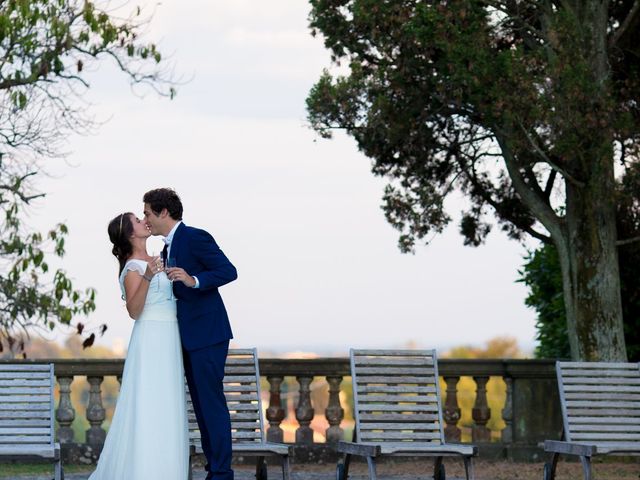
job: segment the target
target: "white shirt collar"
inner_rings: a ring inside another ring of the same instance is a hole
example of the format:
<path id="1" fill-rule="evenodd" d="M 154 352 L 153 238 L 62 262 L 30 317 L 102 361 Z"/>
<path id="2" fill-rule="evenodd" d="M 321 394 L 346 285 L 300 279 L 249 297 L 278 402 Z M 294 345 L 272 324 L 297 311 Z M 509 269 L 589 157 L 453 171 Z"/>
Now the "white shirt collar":
<path id="1" fill-rule="evenodd" d="M 183 221 L 178 221 L 164 239 L 164 243 L 169 246 L 172 242 L 173 237 L 178 227 L 182 222 Z"/>

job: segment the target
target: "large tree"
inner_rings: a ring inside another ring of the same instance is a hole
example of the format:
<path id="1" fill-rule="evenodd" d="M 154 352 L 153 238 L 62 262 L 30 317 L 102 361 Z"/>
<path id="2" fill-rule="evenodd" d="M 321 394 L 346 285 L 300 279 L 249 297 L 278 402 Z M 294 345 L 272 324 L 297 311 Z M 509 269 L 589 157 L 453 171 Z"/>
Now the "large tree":
<path id="1" fill-rule="evenodd" d="M 464 212 L 459 226 L 467 244 L 479 245 L 489 232 L 493 216 L 510 236 L 518 240 L 530 236 L 555 245 L 559 254 L 572 357 L 588 360 L 625 360 L 617 245 L 628 240 L 618 238 L 615 225 L 614 164 L 624 169 L 637 160 L 640 119 L 640 3 L 636 0 L 601 1 L 501 0 L 384 1 L 372 0 L 311 0 L 310 24 L 313 33 L 321 33 L 335 60 L 349 73 L 333 75 L 326 71 L 313 88 L 307 101 L 311 125 L 325 137 L 338 127 L 354 137 L 362 151 L 373 160 L 373 172 L 391 180 L 384 194 L 384 209 L 389 222 L 401 231 L 400 247 L 411 251 L 416 241 L 443 229 L 451 219 L 444 209 L 445 198 L 457 189 L 469 200 Z"/>
<path id="2" fill-rule="evenodd" d="M 520 273 L 520 280 L 530 289 L 525 303 L 537 313 L 536 326 L 538 344 L 535 353 L 538 358 L 570 358 L 570 349 L 563 295 L 561 269 L 557 250 L 553 244 L 544 244 L 530 252 Z M 629 361 L 635 362 L 640 361 L 640 277 L 637 272 L 637 267 L 640 263 L 640 242 L 634 242 L 618 247 L 621 282 L 621 296 L 624 324 L 625 343 Z M 640 164 L 634 163 L 617 184 L 616 200 L 617 216 L 617 230 L 619 235 L 629 238 L 640 236 Z"/>
<path id="3" fill-rule="evenodd" d="M 63 268 L 50 269 L 50 260 L 63 256 L 67 226 L 59 223 L 43 234 L 28 227 L 24 216 L 33 200 L 42 196 L 34 179 L 44 168 L 44 159 L 63 156 L 65 141 L 71 133 L 88 131 L 96 126 L 81 95 L 90 87 L 87 72 L 104 59 L 113 61 L 133 85 L 146 84 L 168 97 L 174 94 L 170 76 L 155 45 L 142 40 L 145 26 L 148 22 L 137 7 L 132 7 L 129 15 L 123 16 L 123 4 L 116 9 L 110 3 L 81 0 L 0 0 L 0 211 L 0 265 L 0 353 L 8 346 L 11 352 L 23 352 L 25 341 L 34 328 L 54 329 L 59 325 L 71 325 L 75 331 L 86 336 L 85 345 L 91 345 L 98 330 L 104 333 L 105 325 L 86 330 L 81 322 L 71 323 L 76 314 L 89 314 L 95 307 L 93 289 L 77 290 Z"/>

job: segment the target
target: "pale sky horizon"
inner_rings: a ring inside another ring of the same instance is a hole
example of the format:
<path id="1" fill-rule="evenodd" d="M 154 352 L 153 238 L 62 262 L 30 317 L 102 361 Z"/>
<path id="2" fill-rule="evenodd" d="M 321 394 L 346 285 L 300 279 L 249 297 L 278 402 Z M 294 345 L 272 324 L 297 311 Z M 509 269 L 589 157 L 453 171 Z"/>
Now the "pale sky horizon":
<path id="1" fill-rule="evenodd" d="M 427 246 L 418 245 L 415 255 L 402 255 L 397 248 L 398 233 L 386 221 L 380 206 L 385 181 L 370 174 L 370 160 L 359 153 L 353 140 L 339 133 L 334 140 L 323 140 L 308 128 L 304 98 L 330 60 L 320 38 L 312 38 L 307 27 L 308 3 L 290 0 L 274 2 L 184 0 L 158 3 L 148 34 L 150 40 L 160 40 L 160 50 L 171 55 L 177 72 L 192 80 L 181 86 L 173 102 L 149 92 L 142 98 L 132 94 L 123 76 L 106 64 L 91 77 L 91 89 L 86 96 L 99 120 L 107 120 L 93 136 L 71 136 L 67 161 L 51 161 L 45 166 L 53 177 L 39 180 L 38 188 L 49 195 L 30 211 L 29 223 L 42 229 L 64 220 L 70 229 L 64 266 L 78 288 L 90 286 L 97 288 L 97 310 L 88 319 L 91 326 L 108 323 L 108 332 L 95 343 L 110 347 L 128 343 L 132 325 L 119 294 L 117 267 L 106 232 L 108 221 L 124 210 L 142 215 L 142 194 L 153 187 L 174 187 L 183 199 L 185 223 L 207 229 L 239 270 L 239 280 L 220 289 L 231 318 L 235 345 L 276 352 L 299 350 L 346 353 L 349 347 L 396 347 L 411 342 L 422 348 L 443 348 L 463 344 L 481 345 L 495 336 L 514 336 L 525 351 L 534 348 L 535 314 L 523 304 L 527 288 L 516 282 L 526 250 L 494 227 L 485 245 L 478 248 L 464 247 L 455 222 Z M 449 200 L 449 211 L 455 218 L 461 209 L 462 198 Z M 149 241 L 149 252 L 161 250 L 159 237 Z"/>

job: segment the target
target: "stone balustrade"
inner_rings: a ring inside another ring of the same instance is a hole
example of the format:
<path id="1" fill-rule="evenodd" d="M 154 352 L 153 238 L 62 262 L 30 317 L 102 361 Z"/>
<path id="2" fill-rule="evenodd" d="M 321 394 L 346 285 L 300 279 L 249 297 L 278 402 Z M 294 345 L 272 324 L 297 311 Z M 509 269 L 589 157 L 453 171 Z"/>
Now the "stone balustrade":
<path id="1" fill-rule="evenodd" d="M 480 446 L 481 454 L 496 458 L 534 459 L 542 455 L 538 444 L 545 439 L 560 437 L 561 418 L 553 360 L 494 360 L 440 359 L 439 370 L 442 381 L 444 431 L 448 442 L 471 441 Z M 345 399 L 350 398 L 349 358 L 287 359 L 261 358 L 259 362 L 264 384 L 263 397 L 268 440 L 280 442 L 288 440 L 282 426 L 294 424 L 296 446 L 312 449 L 322 447 L 318 439 L 330 444 L 346 437 L 345 431 L 353 429 L 353 422 L 346 418 L 345 407 L 350 413 L 352 407 Z M 120 383 L 124 360 L 78 360 L 54 359 L 59 395 L 55 413 L 58 439 L 71 460 L 95 461 L 104 441 L 106 432 L 102 425 L 105 420 L 102 387 L 105 377 L 115 377 Z M 72 426 L 79 406 L 72 403 L 72 394 L 76 377 L 86 377 L 89 385 L 86 407 L 86 419 L 89 425 L 84 439 L 75 438 Z M 487 391 L 489 382 L 503 382 L 500 387 L 504 394 L 504 401 L 500 408 L 490 408 Z M 468 385 L 471 378 L 475 390 L 472 405 L 464 406 L 459 395 L 470 393 L 460 387 L 462 378 Z M 318 397 L 315 385 L 321 385 L 324 397 Z M 323 432 L 314 431 L 314 423 L 323 425 Z M 19 362 L 16 360 L 0 360 L 0 363 Z M 502 425 L 498 431 L 494 428 L 496 424 Z M 488 428 L 493 419 L 494 429 Z M 33 360 L 40 363 L 50 360 Z M 463 426 L 463 417 L 468 419 Z"/>

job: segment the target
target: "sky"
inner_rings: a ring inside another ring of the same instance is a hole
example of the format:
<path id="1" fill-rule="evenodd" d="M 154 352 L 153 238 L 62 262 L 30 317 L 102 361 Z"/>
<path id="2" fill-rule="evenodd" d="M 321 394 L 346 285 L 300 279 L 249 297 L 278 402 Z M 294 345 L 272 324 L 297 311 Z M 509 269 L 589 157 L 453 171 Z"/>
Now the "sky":
<path id="1" fill-rule="evenodd" d="M 29 223 L 42 229 L 64 220 L 70 229 L 64 265 L 77 288 L 91 286 L 97 289 L 97 310 L 90 316 L 89 325 L 108 324 L 108 332 L 96 343 L 121 350 L 127 345 L 133 322 L 127 315 L 117 281 L 117 266 L 106 231 L 108 222 L 123 210 L 142 215 L 142 194 L 153 187 L 174 187 L 183 200 L 185 223 L 208 230 L 239 271 L 239 279 L 221 289 L 234 331 L 234 345 L 267 352 L 308 351 L 345 355 L 350 346 L 390 348 L 411 344 L 424 348 L 443 348 L 463 344 L 481 345 L 495 336 L 514 336 L 525 351 L 534 346 L 534 312 L 525 307 L 526 287 L 516 282 L 526 249 L 496 229 L 480 248 L 464 247 L 455 223 L 427 246 L 418 245 L 415 255 L 400 254 L 397 245 L 398 233 L 386 221 L 380 206 L 385 181 L 370 174 L 371 161 L 359 152 L 353 139 L 338 133 L 332 141 L 319 138 L 306 122 L 305 97 L 331 59 L 320 38 L 311 37 L 308 26 L 309 3 L 298 0 L 263 2 L 244 0 L 170 0 L 147 6 L 155 11 L 146 38 L 156 41 L 185 81 L 172 101 L 148 91 L 132 91 L 125 78 L 107 63 L 91 74 L 91 89 L 84 95 L 97 119 L 104 122 L 93 135 L 69 137 L 66 161 L 51 160 L 45 166 L 50 175 L 37 185 L 48 197 L 30 211 Z M 458 216 L 464 199 L 452 198 L 447 205 L 454 218 Z M 158 237 L 149 240 L 149 253 L 160 252 L 162 245 Z"/>

